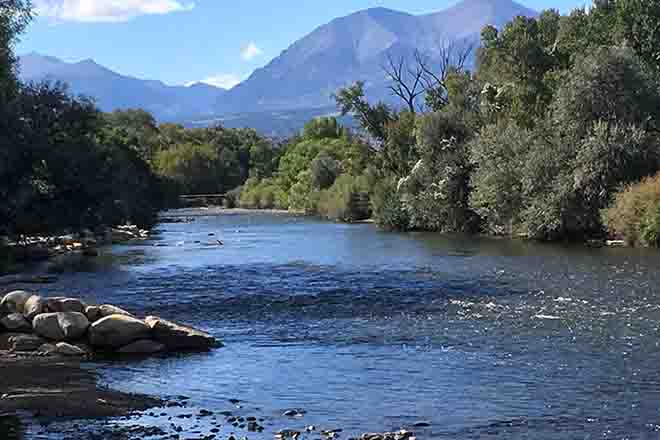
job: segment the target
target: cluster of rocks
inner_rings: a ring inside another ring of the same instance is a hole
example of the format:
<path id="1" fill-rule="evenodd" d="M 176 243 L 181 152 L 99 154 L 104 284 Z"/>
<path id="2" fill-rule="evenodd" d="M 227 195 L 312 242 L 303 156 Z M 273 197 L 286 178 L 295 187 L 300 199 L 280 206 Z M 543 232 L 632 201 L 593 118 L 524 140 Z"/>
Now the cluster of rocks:
<path id="1" fill-rule="evenodd" d="M 416 440 L 415 434 L 412 431 L 402 430 L 396 432 L 374 433 L 366 433 L 360 436 L 358 440 Z"/>
<path id="2" fill-rule="evenodd" d="M 373 433 L 367 433 L 363 434 L 357 438 L 349 438 L 349 440 L 416 440 L 415 433 L 403 429 L 395 432 Z M 275 436 L 275 440 L 300 440 L 303 433 L 296 430 L 287 429 L 276 432 Z M 337 429 L 333 430 L 322 430 L 320 433 L 322 440 L 332 440 L 337 439 L 343 430 L 341 429 Z M 309 433 L 316 431 L 316 427 L 312 426 L 306 428 L 306 432 Z"/>
<path id="3" fill-rule="evenodd" d="M 203 351 L 222 346 L 219 341 L 207 333 L 154 316 L 140 319 L 128 312 L 112 305 L 88 305 L 79 299 L 62 297 L 45 298 L 25 291 L 15 291 L 5 295 L 0 303 L 0 350 L 16 353 L 35 353 L 44 355 L 85 356 L 103 352 L 136 355 L 147 355 L 165 352 L 196 351 Z"/>
<path id="4" fill-rule="evenodd" d="M 24 238 L 20 243 L 11 242 L 5 237 L 0 240 L 6 245 L 13 248 L 18 259 L 25 260 L 37 260 L 50 258 L 55 256 L 74 252 L 78 252 L 91 257 L 98 255 L 98 247 L 111 244 L 119 244 L 149 238 L 149 232 L 134 225 L 124 225 L 111 228 L 105 228 L 95 232 L 85 230 L 79 233 L 57 236 L 33 236 Z"/>
<path id="5" fill-rule="evenodd" d="M 162 217 L 159 219 L 159 223 L 164 224 L 173 224 L 188 223 L 192 223 L 196 220 L 195 219 L 194 217 Z"/>

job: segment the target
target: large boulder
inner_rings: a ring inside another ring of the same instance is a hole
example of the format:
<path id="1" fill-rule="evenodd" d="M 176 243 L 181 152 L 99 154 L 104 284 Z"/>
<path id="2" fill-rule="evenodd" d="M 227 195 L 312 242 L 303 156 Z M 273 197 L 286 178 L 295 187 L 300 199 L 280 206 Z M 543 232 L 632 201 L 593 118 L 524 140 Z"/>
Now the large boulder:
<path id="1" fill-rule="evenodd" d="M 11 347 L 11 351 L 22 352 L 29 352 L 38 350 L 46 341 L 43 339 L 35 335 L 20 335 L 9 338 L 9 340 Z"/>
<path id="2" fill-rule="evenodd" d="M 59 325 L 64 335 L 65 340 L 75 340 L 81 338 L 86 332 L 90 325 L 90 323 L 84 314 L 77 312 L 64 312 L 57 314 Z"/>
<path id="3" fill-rule="evenodd" d="M 73 298 L 59 297 L 54 297 L 48 299 L 46 303 L 46 307 L 48 311 L 54 313 L 67 312 L 71 312 L 84 313 L 86 305 L 81 300 Z"/>
<path id="4" fill-rule="evenodd" d="M 45 338 L 55 341 L 71 341 L 81 338 L 86 332 L 90 325 L 85 315 L 77 312 L 63 312 L 59 313 L 49 313 L 38 315 L 33 321 L 34 332 Z"/>
<path id="5" fill-rule="evenodd" d="M 102 318 L 107 317 L 113 315 L 122 315 L 126 316 L 133 317 L 134 315 L 118 307 L 111 305 L 106 304 L 104 305 L 98 306 L 101 319 Z"/>
<path id="6" fill-rule="evenodd" d="M 32 330 L 32 326 L 30 322 L 26 320 L 24 316 L 20 313 L 13 313 L 0 319 L 0 326 L 11 332 L 19 332 L 17 333 L 29 332 Z"/>
<path id="7" fill-rule="evenodd" d="M 151 332 L 149 327 L 142 321 L 134 317 L 118 314 L 105 317 L 95 322 L 90 326 L 89 333 L 89 340 L 92 346 L 96 347 L 113 348 L 118 348 L 140 339 L 148 339 Z"/>
<path id="8" fill-rule="evenodd" d="M 23 313 L 25 304 L 32 295 L 33 294 L 25 291 L 14 291 L 5 295 L 0 303 L 0 310 L 4 310 L 9 313 Z"/>
<path id="9" fill-rule="evenodd" d="M 144 319 L 147 326 L 152 330 L 153 338 L 157 341 L 165 345 L 167 349 L 172 351 L 179 350 L 203 351 L 222 346 L 222 343 L 209 334 L 193 328 L 168 321 L 158 317 L 151 316 Z"/>
<path id="10" fill-rule="evenodd" d="M 23 313 L 26 319 L 31 322 L 36 316 L 44 312 L 45 308 L 46 302 L 41 296 L 36 295 L 32 295 L 25 303 Z"/>
<path id="11" fill-rule="evenodd" d="M 147 339 L 142 339 L 144 340 L 139 340 L 125 346 L 117 351 L 122 354 L 139 355 L 143 355 L 154 354 L 162 352 L 166 349 L 165 345 L 155 341 Z"/>
<path id="12" fill-rule="evenodd" d="M 65 337 L 64 333 L 60 326 L 57 313 L 46 313 L 38 315 L 34 318 L 33 323 L 34 332 L 40 336 L 53 341 L 63 341 Z"/>

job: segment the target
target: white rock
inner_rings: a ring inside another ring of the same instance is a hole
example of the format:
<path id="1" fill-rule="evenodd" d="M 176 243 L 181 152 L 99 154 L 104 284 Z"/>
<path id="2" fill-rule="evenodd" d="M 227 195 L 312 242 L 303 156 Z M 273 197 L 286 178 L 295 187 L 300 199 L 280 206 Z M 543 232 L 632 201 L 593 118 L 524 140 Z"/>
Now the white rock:
<path id="1" fill-rule="evenodd" d="M 133 317 L 122 315 L 111 315 L 94 322 L 89 329 L 89 338 L 90 342 L 93 346 L 113 348 L 122 347 L 140 339 L 148 339 L 151 332 L 150 328 L 142 321 Z"/>
<path id="2" fill-rule="evenodd" d="M 45 306 L 45 300 L 40 296 L 36 295 L 32 295 L 25 303 L 23 313 L 26 319 L 31 322 L 36 316 L 44 312 Z"/>
<path id="3" fill-rule="evenodd" d="M 103 317 L 107 317 L 113 315 L 121 315 L 133 317 L 132 314 L 118 307 L 111 305 L 106 304 L 99 306 L 100 316 Z"/>
<path id="4" fill-rule="evenodd" d="M 86 351 L 77 346 L 69 344 L 64 342 L 59 342 L 61 343 L 56 344 L 56 348 L 53 353 L 59 354 L 65 356 L 84 356 L 88 354 Z"/>
<path id="5" fill-rule="evenodd" d="M 0 303 L 0 310 L 5 310 L 10 313 L 23 313 L 25 304 L 32 295 L 33 294 L 25 291 L 14 291 L 5 295 Z"/>
<path id="6" fill-rule="evenodd" d="M 222 346 L 222 343 L 209 334 L 193 328 L 168 321 L 158 317 L 150 316 L 145 319 L 145 323 L 152 329 L 154 339 L 166 346 L 168 350 L 207 350 L 216 347 Z"/>

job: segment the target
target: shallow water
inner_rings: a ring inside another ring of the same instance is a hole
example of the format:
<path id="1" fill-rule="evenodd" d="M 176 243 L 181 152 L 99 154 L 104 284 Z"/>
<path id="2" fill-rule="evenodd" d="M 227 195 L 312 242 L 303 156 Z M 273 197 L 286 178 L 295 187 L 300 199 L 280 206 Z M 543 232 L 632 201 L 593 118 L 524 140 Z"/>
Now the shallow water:
<path id="1" fill-rule="evenodd" d="M 589 249 L 457 236 L 380 233 L 371 225 L 337 225 L 294 216 L 255 214 L 200 217 L 193 223 L 161 225 L 158 239 L 134 246 L 116 246 L 99 259 L 54 265 L 50 270 L 59 275 L 58 283 L 42 287 L 44 293 L 78 295 L 92 302 L 111 302 L 142 315 L 153 313 L 201 327 L 223 339 L 228 346 L 209 354 L 98 364 L 106 384 L 119 389 L 166 396 L 189 395 L 192 407 L 264 417 L 266 432 L 248 438 L 272 438 L 272 431 L 314 425 L 324 429 L 344 428 L 343 439 L 360 432 L 399 429 L 425 420 L 431 426 L 414 428 L 420 439 L 559 439 L 660 438 L 660 252 L 623 249 Z M 281 416 L 289 408 L 303 408 L 308 412 L 298 420 Z M 227 401 L 240 398 L 240 409 Z"/>

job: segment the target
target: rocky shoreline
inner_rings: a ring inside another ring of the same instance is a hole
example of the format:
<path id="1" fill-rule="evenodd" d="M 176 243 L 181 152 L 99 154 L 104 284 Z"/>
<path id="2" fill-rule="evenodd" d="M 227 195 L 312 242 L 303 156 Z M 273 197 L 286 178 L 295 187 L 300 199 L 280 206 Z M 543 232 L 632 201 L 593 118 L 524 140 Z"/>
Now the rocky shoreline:
<path id="1" fill-rule="evenodd" d="M 0 354 L 26 354 L 44 356 L 94 357 L 95 355 L 111 353 L 121 355 L 150 355 L 167 352 L 194 351 L 206 351 L 223 346 L 222 343 L 212 336 L 202 331 L 157 317 L 151 316 L 141 319 L 118 307 L 109 304 L 97 305 L 89 305 L 77 298 L 59 297 L 46 298 L 26 291 L 14 291 L 5 295 L 0 303 Z"/>
<path id="2" fill-rule="evenodd" d="M 26 237 L 19 241 L 11 241 L 6 238 L 0 238 L 0 245 L 4 246 L 11 250 L 13 257 L 20 262 L 46 260 L 60 255 L 76 253 L 91 257 L 99 256 L 99 247 L 148 239 L 151 232 L 133 225 L 124 225 L 110 228 L 103 228 L 95 233 L 89 230 L 79 233 L 57 236 L 34 236 Z"/>
<path id="3" fill-rule="evenodd" d="M 221 342 L 203 331 L 156 317 L 139 318 L 113 305 L 88 305 L 76 298 L 58 297 L 47 298 L 25 291 L 14 291 L 5 295 L 0 302 L 0 423 L 0 439 L 19 440 L 28 438 L 17 431 L 27 429 L 38 438 L 95 439 L 117 439 L 134 440 L 148 438 L 179 440 L 191 438 L 209 440 L 243 440 L 271 438 L 278 440 L 340 440 L 343 430 L 311 426 L 301 429 L 306 412 L 302 409 L 285 410 L 276 419 L 257 408 L 248 408 L 238 399 L 227 399 L 228 410 L 218 411 L 193 407 L 186 396 L 156 397 L 115 391 L 99 385 L 96 371 L 85 367 L 85 362 L 96 358 L 161 355 L 171 353 L 208 351 L 222 346 Z M 417 440 L 412 431 L 401 431 L 363 434 L 346 440 Z M 3 422 L 25 413 L 32 414 L 25 421 L 30 428 L 2 428 Z M 293 429 L 277 429 L 278 426 L 294 425 Z"/>

